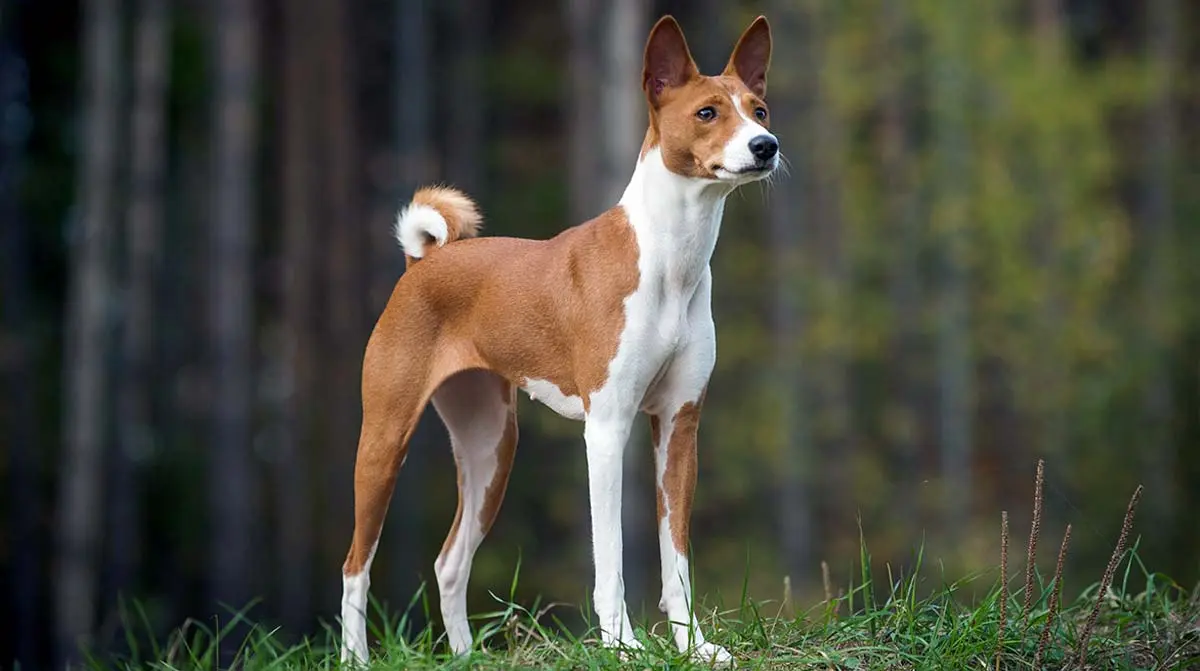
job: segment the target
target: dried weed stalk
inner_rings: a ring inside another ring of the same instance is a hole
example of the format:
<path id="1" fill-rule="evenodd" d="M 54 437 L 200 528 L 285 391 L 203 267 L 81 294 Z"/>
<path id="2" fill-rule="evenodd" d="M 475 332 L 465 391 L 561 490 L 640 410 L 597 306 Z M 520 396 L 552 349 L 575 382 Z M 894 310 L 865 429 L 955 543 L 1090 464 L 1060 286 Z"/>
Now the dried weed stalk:
<path id="1" fill-rule="evenodd" d="M 1042 630 L 1036 654 L 1033 669 L 1041 669 L 1043 656 L 1049 642 L 1050 634 L 1057 617 L 1062 588 L 1062 577 L 1065 558 L 1069 544 L 1071 533 L 1071 525 L 1067 524 L 1058 556 L 1054 577 L 1054 585 L 1050 600 L 1047 618 Z"/>
<path id="2" fill-rule="evenodd" d="M 1077 651 L 1078 667 L 1083 668 L 1086 661 L 1087 647 L 1090 636 L 1098 618 L 1103 601 L 1125 549 L 1136 509 L 1142 495 L 1143 487 L 1139 484 L 1132 496 L 1128 505 L 1119 538 L 1102 577 L 1096 596 L 1096 601 L 1080 636 Z"/>
<path id="3" fill-rule="evenodd" d="M 1032 605 L 1033 583 L 1036 555 L 1036 550 L 1040 532 L 1043 498 L 1044 461 L 1039 458 L 1037 465 L 1032 524 L 1027 549 L 1027 563 L 1024 590 L 1023 618 L 1027 620 Z"/>
<path id="4" fill-rule="evenodd" d="M 1006 623 L 1006 607 L 1008 598 L 1007 587 L 1007 569 L 1009 536 L 1007 511 L 1002 511 L 1001 520 L 1001 544 L 1000 569 L 999 614 L 999 621 L 997 639 L 997 646 L 995 654 L 995 663 L 996 671 L 1000 671 L 1000 662 Z"/>
<path id="5" fill-rule="evenodd" d="M 833 597 L 832 585 L 828 563 L 824 559 L 821 562 L 821 569 L 824 593 L 826 605 L 832 603 Z"/>

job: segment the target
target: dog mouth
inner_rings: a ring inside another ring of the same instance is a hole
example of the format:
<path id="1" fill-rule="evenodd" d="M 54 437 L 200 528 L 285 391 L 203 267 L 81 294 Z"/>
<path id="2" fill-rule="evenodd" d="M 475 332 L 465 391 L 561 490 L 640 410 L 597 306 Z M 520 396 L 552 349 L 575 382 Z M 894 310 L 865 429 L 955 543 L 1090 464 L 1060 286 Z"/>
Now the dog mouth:
<path id="1" fill-rule="evenodd" d="M 774 161 L 759 164 L 755 164 L 737 169 L 731 169 L 719 164 L 714 165 L 712 169 L 713 174 L 718 175 L 724 174 L 731 177 L 757 176 L 767 174 L 776 167 Z"/>

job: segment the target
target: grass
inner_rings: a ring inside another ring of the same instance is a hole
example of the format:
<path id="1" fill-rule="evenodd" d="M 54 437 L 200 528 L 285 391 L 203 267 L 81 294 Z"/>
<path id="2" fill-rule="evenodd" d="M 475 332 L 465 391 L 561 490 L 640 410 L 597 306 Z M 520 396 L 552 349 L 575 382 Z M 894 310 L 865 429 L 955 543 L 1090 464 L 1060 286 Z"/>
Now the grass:
<path id="1" fill-rule="evenodd" d="M 696 609 L 707 637 L 733 651 L 740 669 L 1096 669 L 1200 670 L 1200 587 L 1190 591 L 1145 567 L 1137 553 L 1137 544 L 1125 548 L 1141 488 L 1133 496 L 1112 559 L 1101 578 L 1067 604 L 1062 594 L 1062 567 L 1068 550 L 1069 526 L 1059 551 L 1055 576 L 1042 576 L 1033 565 L 1015 590 L 1008 569 L 1008 518 L 1003 513 L 998 554 L 1002 569 L 948 582 L 940 569 L 925 568 L 922 550 L 908 575 L 874 575 L 866 542 L 860 539 L 860 576 L 836 596 L 824 569 L 826 599 L 806 612 L 786 616 L 787 602 L 756 602 L 744 596 L 734 608 L 700 604 Z M 460 658 L 450 655 L 443 634 L 432 626 L 407 636 L 407 615 L 388 614 L 375 606 L 371 669 L 704 669 L 673 648 L 664 623 L 636 632 L 646 649 L 621 655 L 599 646 L 597 631 L 574 637 L 556 616 L 557 608 L 520 605 L 512 601 L 516 577 L 508 599 L 494 596 L 498 609 L 473 617 L 478 651 Z M 92 668 L 151 669 L 339 669 L 336 631 L 329 626 L 324 634 L 290 647 L 279 642 L 278 631 L 252 625 L 236 614 L 223 625 L 189 621 L 161 644 L 139 645 L 135 636 L 129 637 L 130 654 L 123 658 L 92 659 Z M 405 612 L 431 609 L 429 594 L 422 589 Z M 1028 561 L 1035 559 L 1037 532 L 1030 536 Z M 1033 529 L 1040 529 L 1040 501 L 1035 501 Z M 126 617 L 126 631 L 137 631 L 138 616 Z M 250 631 L 235 641 L 228 638 L 238 625 Z M 987 591 L 984 597 L 967 600 L 963 595 Z M 1041 466 L 1036 491 L 1041 492 Z"/>

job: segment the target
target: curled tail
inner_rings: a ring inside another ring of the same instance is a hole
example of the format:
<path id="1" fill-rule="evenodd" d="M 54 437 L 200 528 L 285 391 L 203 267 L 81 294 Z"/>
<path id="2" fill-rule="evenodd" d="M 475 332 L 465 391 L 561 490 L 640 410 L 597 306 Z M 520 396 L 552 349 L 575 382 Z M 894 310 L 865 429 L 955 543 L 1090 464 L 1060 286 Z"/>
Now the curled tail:
<path id="1" fill-rule="evenodd" d="M 481 225 L 482 217 L 475 203 L 461 191 L 450 187 L 430 186 L 418 189 L 414 194 L 411 202 L 399 212 L 395 227 L 395 234 L 403 249 L 409 264 L 432 253 L 434 249 L 457 240 L 476 236 Z"/>

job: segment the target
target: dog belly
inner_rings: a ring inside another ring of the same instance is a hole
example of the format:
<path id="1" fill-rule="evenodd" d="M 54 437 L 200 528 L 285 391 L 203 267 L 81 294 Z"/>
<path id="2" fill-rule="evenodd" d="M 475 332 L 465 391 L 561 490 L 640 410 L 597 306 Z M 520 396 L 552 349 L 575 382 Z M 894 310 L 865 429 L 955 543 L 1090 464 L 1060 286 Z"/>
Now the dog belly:
<path id="1" fill-rule="evenodd" d="M 561 416 L 570 419 L 579 421 L 584 419 L 584 409 L 582 399 L 577 396 L 569 396 L 564 394 L 558 386 L 546 380 L 527 378 L 521 388 L 528 394 L 531 399 L 539 402 L 551 409 Z"/>

